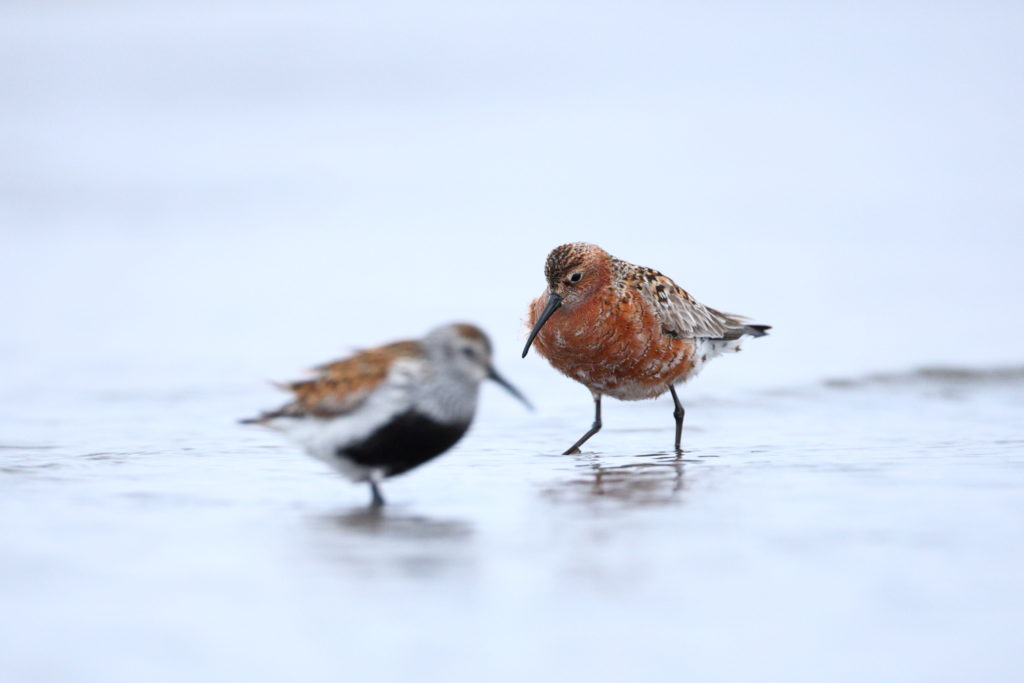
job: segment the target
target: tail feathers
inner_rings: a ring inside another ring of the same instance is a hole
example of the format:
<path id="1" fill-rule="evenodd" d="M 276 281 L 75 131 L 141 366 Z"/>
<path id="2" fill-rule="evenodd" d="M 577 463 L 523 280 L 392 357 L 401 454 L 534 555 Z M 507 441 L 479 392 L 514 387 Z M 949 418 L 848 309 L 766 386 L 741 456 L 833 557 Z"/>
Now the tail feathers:
<path id="1" fill-rule="evenodd" d="M 293 401 L 275 410 L 266 411 L 256 417 L 240 419 L 238 424 L 249 425 L 254 424 L 265 425 L 273 419 L 281 417 L 296 417 L 298 412 L 295 401 Z M 272 385 L 280 390 L 293 392 L 306 385 L 310 384 L 310 380 L 298 380 L 300 381 L 282 382 L 271 381 Z"/>
<path id="2" fill-rule="evenodd" d="M 250 418 L 240 419 L 238 424 L 249 425 L 255 424 L 260 425 L 266 425 L 272 420 L 276 418 L 288 416 L 293 416 L 293 414 L 287 411 L 286 408 L 265 412 L 258 416 Z"/>
<path id="3" fill-rule="evenodd" d="M 767 330 L 771 329 L 771 326 L 765 325 L 743 325 L 743 326 L 730 329 L 720 338 L 727 341 L 738 340 L 744 336 L 759 337 L 767 335 Z"/>

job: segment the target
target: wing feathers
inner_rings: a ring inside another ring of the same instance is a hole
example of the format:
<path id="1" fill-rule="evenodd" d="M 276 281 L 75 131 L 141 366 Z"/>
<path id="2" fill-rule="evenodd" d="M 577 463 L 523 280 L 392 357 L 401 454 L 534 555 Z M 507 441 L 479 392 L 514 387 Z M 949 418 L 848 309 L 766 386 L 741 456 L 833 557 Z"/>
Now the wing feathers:
<path id="1" fill-rule="evenodd" d="M 419 342 L 403 341 L 359 352 L 350 357 L 323 364 L 314 368 L 315 376 L 310 379 L 279 384 L 275 385 L 294 394 L 293 400 L 276 410 L 266 412 L 258 417 L 241 421 L 247 424 L 258 423 L 262 424 L 279 417 L 332 417 L 347 414 L 357 409 L 387 378 L 394 362 L 399 358 L 420 356 L 422 352 Z"/>
<path id="2" fill-rule="evenodd" d="M 677 337 L 733 340 L 745 335 L 756 336 L 763 336 L 770 327 L 763 325 L 750 325 L 744 317 L 725 313 L 701 304 L 669 278 L 659 272 L 644 268 L 639 279 L 641 293 L 652 303 L 661 321 L 666 334 Z"/>

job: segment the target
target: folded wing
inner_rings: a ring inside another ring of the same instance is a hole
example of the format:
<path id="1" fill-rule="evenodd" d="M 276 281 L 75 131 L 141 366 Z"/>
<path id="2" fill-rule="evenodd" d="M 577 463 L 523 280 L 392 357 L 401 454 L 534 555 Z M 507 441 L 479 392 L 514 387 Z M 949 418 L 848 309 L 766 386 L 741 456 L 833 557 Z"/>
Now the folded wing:
<path id="1" fill-rule="evenodd" d="M 280 417 L 318 417 L 325 418 L 341 416 L 357 410 L 387 379 L 395 361 L 402 358 L 419 356 L 422 352 L 419 343 L 411 341 L 402 341 L 359 352 L 349 357 L 321 365 L 313 369 L 314 378 L 277 385 L 293 394 L 293 400 L 280 408 L 241 422 L 263 424 Z"/>
<path id="2" fill-rule="evenodd" d="M 748 319 L 741 316 L 725 313 L 701 304 L 669 278 L 659 272 L 647 269 L 638 280 L 641 292 L 653 305 L 662 323 L 664 333 L 673 337 L 720 340 L 735 340 L 745 335 L 762 337 L 771 326 L 749 324 Z"/>

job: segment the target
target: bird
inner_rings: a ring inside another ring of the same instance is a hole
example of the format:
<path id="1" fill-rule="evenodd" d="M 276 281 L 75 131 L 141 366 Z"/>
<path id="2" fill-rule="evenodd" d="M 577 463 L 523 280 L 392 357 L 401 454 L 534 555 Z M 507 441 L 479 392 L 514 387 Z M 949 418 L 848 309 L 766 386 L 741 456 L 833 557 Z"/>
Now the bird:
<path id="1" fill-rule="evenodd" d="M 530 402 L 492 367 L 492 344 L 483 330 L 471 324 L 459 323 L 437 327 L 421 339 L 399 341 L 355 353 L 348 357 L 315 367 L 311 378 L 277 385 L 293 394 L 292 400 L 281 407 L 241 421 L 279 431 L 303 447 L 312 456 L 327 463 L 352 481 L 369 483 L 372 508 L 378 508 L 386 504 L 379 487 L 382 479 L 404 473 L 447 451 L 466 433 L 474 416 L 481 382 L 490 378 L 530 408 Z"/>
<path id="2" fill-rule="evenodd" d="M 722 312 L 702 304 L 663 273 L 616 258 L 595 244 L 577 242 L 560 245 L 550 252 L 545 262 L 546 291 L 531 303 L 526 324 L 530 330 L 522 355 L 524 359 L 533 344 L 555 369 L 590 389 L 596 407 L 592 427 L 563 454 L 573 454 L 602 428 L 601 400 L 604 395 L 626 401 L 652 399 L 670 391 L 674 403 L 675 449 L 679 453 L 685 412 L 674 387 L 695 376 L 709 360 L 723 353 L 738 351 L 744 338 L 765 336 L 770 326 L 749 323 L 746 318 Z"/>

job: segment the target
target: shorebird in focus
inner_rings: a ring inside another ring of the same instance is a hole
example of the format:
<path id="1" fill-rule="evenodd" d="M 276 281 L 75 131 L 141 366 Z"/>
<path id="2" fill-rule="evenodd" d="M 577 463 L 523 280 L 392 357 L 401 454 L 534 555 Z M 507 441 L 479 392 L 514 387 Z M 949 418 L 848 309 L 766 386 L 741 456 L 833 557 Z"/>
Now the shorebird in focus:
<path id="1" fill-rule="evenodd" d="M 601 397 L 607 395 L 622 400 L 651 399 L 670 391 L 675 405 L 675 448 L 679 451 L 685 412 L 674 387 L 696 375 L 709 360 L 723 353 L 739 351 L 743 338 L 765 336 L 770 326 L 749 324 L 745 318 L 721 312 L 701 304 L 662 273 L 615 258 L 596 245 L 581 242 L 562 245 L 549 252 L 545 266 L 547 292 L 531 303 L 528 321 L 531 330 L 523 352 L 524 358 L 532 344 L 559 371 L 590 389 L 596 406 L 593 425 L 565 454 L 579 453 L 579 447 L 601 429 Z"/>
<path id="2" fill-rule="evenodd" d="M 530 407 L 528 401 L 491 367 L 491 342 L 479 328 L 468 324 L 454 324 L 436 328 L 421 340 L 397 342 L 360 352 L 351 357 L 318 366 L 312 379 L 281 385 L 294 394 L 294 399 L 280 408 L 241 422 L 261 425 L 282 432 L 305 448 L 309 454 L 329 464 L 353 481 L 369 483 L 374 507 L 385 504 L 378 485 L 384 478 L 404 473 L 446 451 L 465 434 L 474 416 L 481 380 L 492 379 Z"/>

